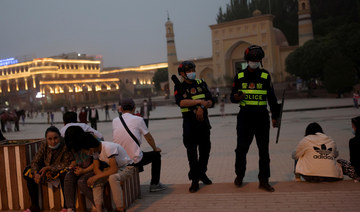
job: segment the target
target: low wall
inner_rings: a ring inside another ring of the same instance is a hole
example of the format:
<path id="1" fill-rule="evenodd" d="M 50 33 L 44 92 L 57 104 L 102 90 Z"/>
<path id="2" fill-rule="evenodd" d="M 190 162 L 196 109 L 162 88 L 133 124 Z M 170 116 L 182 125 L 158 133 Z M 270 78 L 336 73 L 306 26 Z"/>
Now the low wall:
<path id="1" fill-rule="evenodd" d="M 23 177 L 23 171 L 25 167 L 29 164 L 40 146 L 41 142 L 44 142 L 44 139 L 24 139 L 20 140 L 12 140 L 4 142 L 0 144 L 0 210 L 22 210 L 26 208 L 30 207 L 31 203 L 29 193 L 26 184 L 26 182 Z"/>

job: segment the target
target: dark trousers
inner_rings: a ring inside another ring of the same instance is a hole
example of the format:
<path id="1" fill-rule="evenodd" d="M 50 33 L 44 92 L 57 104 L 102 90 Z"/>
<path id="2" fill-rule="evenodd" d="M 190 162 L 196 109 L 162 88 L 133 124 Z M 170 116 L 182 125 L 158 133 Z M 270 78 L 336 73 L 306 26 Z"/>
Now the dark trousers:
<path id="1" fill-rule="evenodd" d="M 149 123 L 149 119 L 144 119 L 144 121 L 147 127 L 148 127 Z"/>
<path id="2" fill-rule="evenodd" d="M 160 181 L 161 163 L 161 156 L 160 152 L 150 151 L 152 152 L 143 152 L 143 157 L 141 161 L 134 165 L 140 168 L 138 169 L 141 171 L 142 171 L 142 167 L 150 163 L 151 163 L 151 184 L 154 185 L 158 184 Z"/>
<path id="3" fill-rule="evenodd" d="M 270 126 L 269 115 L 267 110 L 254 112 L 241 109 L 237 117 L 237 144 L 236 151 L 235 172 L 238 177 L 242 179 L 245 175 L 247 159 L 246 158 L 248 151 L 254 137 L 255 136 L 257 145 L 259 152 L 259 172 L 258 176 L 259 180 L 267 180 L 270 176 L 270 168 L 269 145 L 269 132 Z"/>
<path id="4" fill-rule="evenodd" d="M 91 125 L 92 128 L 96 130 L 97 130 L 97 120 L 96 119 L 92 119 L 92 118 L 88 121 L 90 121 Z"/>
<path id="5" fill-rule="evenodd" d="M 210 127 L 205 123 L 200 123 L 196 124 L 197 121 L 189 119 L 184 120 L 183 126 L 184 130 L 183 135 L 183 142 L 185 147 L 187 151 L 187 156 L 189 164 L 190 169 L 188 175 L 189 180 L 195 181 L 199 180 L 201 176 L 205 175 L 207 168 L 211 148 L 210 135 Z"/>
<path id="6" fill-rule="evenodd" d="M 82 192 L 81 193 L 85 195 L 87 199 L 88 199 L 95 205 L 93 198 L 92 190 L 87 184 L 87 180 L 95 174 L 92 171 L 84 174 L 80 176 L 75 175 L 72 171 L 66 174 L 64 181 L 64 194 L 65 198 L 67 205 L 66 203 L 67 208 L 70 208 L 75 209 L 76 197 L 76 184 L 78 185 L 78 189 Z"/>

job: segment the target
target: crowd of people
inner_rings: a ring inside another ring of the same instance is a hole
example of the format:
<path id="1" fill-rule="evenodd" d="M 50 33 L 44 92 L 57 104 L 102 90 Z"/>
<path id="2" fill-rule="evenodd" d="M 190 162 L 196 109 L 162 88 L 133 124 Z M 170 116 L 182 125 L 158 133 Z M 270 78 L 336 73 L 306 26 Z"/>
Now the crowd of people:
<path id="1" fill-rule="evenodd" d="M 114 203 L 118 211 L 122 210 L 122 203 L 120 182 L 130 166 L 135 166 L 141 173 L 144 166 L 151 164 L 151 180 L 149 190 L 154 193 L 168 188 L 160 182 L 161 170 L 161 148 L 157 146 L 154 138 L 148 128 L 148 121 L 151 108 L 147 101 L 143 102 L 140 115 L 136 115 L 136 108 L 134 100 L 125 98 L 119 104 L 119 116 L 112 120 L 113 141 L 104 141 L 104 137 L 96 128 L 96 124 L 91 122 L 90 117 L 96 119 L 97 111 L 93 106 L 90 110 L 89 118 L 91 126 L 82 121 L 78 122 L 76 112 L 64 112 L 63 117 L 64 126 L 60 130 L 53 126 L 49 127 L 45 133 L 46 143 L 42 144 L 31 163 L 24 171 L 24 176 L 30 193 L 32 206 L 25 212 L 33 212 L 40 211 L 37 189 L 37 184 L 44 182 L 50 182 L 55 185 L 61 185 L 64 197 L 63 211 L 75 211 L 76 186 L 95 206 L 97 211 L 102 211 L 104 185 L 108 182 L 110 186 Z M 235 151 L 235 186 L 242 187 L 246 169 L 246 156 L 253 139 L 255 137 L 259 153 L 259 188 L 269 192 L 276 191 L 269 182 L 270 174 L 269 138 L 270 124 L 277 128 L 282 107 L 277 102 L 269 72 L 261 68 L 264 51 L 258 46 L 250 46 L 245 50 L 244 57 L 249 64 L 244 70 L 240 70 L 235 77 L 230 98 L 231 102 L 239 104 L 240 110 L 237 116 L 237 145 Z M 215 101 L 204 80 L 196 79 L 195 63 L 191 61 L 183 61 L 178 68 L 178 73 L 183 81 L 173 79 L 175 83 L 174 94 L 176 102 L 182 112 L 183 122 L 183 143 L 186 150 L 189 167 L 188 177 L 191 182 L 189 192 L 194 193 L 200 189 L 199 182 L 208 185 L 213 183 L 206 173 L 211 150 L 210 132 L 211 126 L 208 116 L 208 109 L 214 107 Z M 305 136 L 301 140 L 291 156 L 295 160 L 294 173 L 296 181 L 321 182 L 331 182 L 343 179 L 343 175 L 347 175 L 357 181 L 360 180 L 360 116 L 351 120 L 354 136 L 349 142 L 350 160 L 338 159 L 338 153 L 335 142 L 325 134 L 321 126 L 317 123 L 310 123 L 305 130 Z M 153 150 L 148 152 L 143 152 L 141 148 L 143 137 Z M 266 105 L 270 106 L 271 116 L 270 116 Z M 85 108 L 79 113 L 79 121 L 81 114 Z"/>

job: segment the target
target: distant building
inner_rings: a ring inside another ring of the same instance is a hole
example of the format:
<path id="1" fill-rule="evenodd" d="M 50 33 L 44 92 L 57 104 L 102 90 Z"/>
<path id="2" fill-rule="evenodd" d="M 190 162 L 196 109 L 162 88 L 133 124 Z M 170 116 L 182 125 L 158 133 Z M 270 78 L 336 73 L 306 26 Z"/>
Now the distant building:
<path id="1" fill-rule="evenodd" d="M 36 105 L 36 96 L 40 91 L 43 97 L 42 102 L 49 103 L 60 103 L 74 105 L 89 102 L 101 103 L 101 101 L 111 99 L 118 100 L 122 94 L 122 90 L 126 90 L 127 95 L 136 96 L 149 96 L 153 88 L 152 77 L 157 69 L 167 67 L 167 63 L 150 64 L 137 67 L 123 68 L 109 68 L 104 70 L 102 67 L 102 56 L 89 56 L 84 54 L 72 53 L 44 58 L 37 58 L 30 61 L 8 64 L 0 66 L 0 99 L 10 101 L 12 105 L 23 108 L 30 105 Z"/>

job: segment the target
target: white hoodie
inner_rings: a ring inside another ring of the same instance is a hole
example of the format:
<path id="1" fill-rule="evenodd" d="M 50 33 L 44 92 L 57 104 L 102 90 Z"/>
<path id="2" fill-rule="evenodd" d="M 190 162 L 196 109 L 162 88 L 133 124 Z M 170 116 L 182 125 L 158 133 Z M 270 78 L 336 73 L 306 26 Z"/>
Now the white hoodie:
<path id="1" fill-rule="evenodd" d="M 303 138 L 299 143 L 296 149 L 295 157 L 298 161 L 296 167 L 296 173 L 309 176 L 333 177 L 336 178 L 343 178 L 343 175 L 341 167 L 336 161 L 335 159 L 338 155 L 335 142 L 331 138 L 324 134 L 320 133 L 316 133 L 316 135 L 309 135 Z"/>

